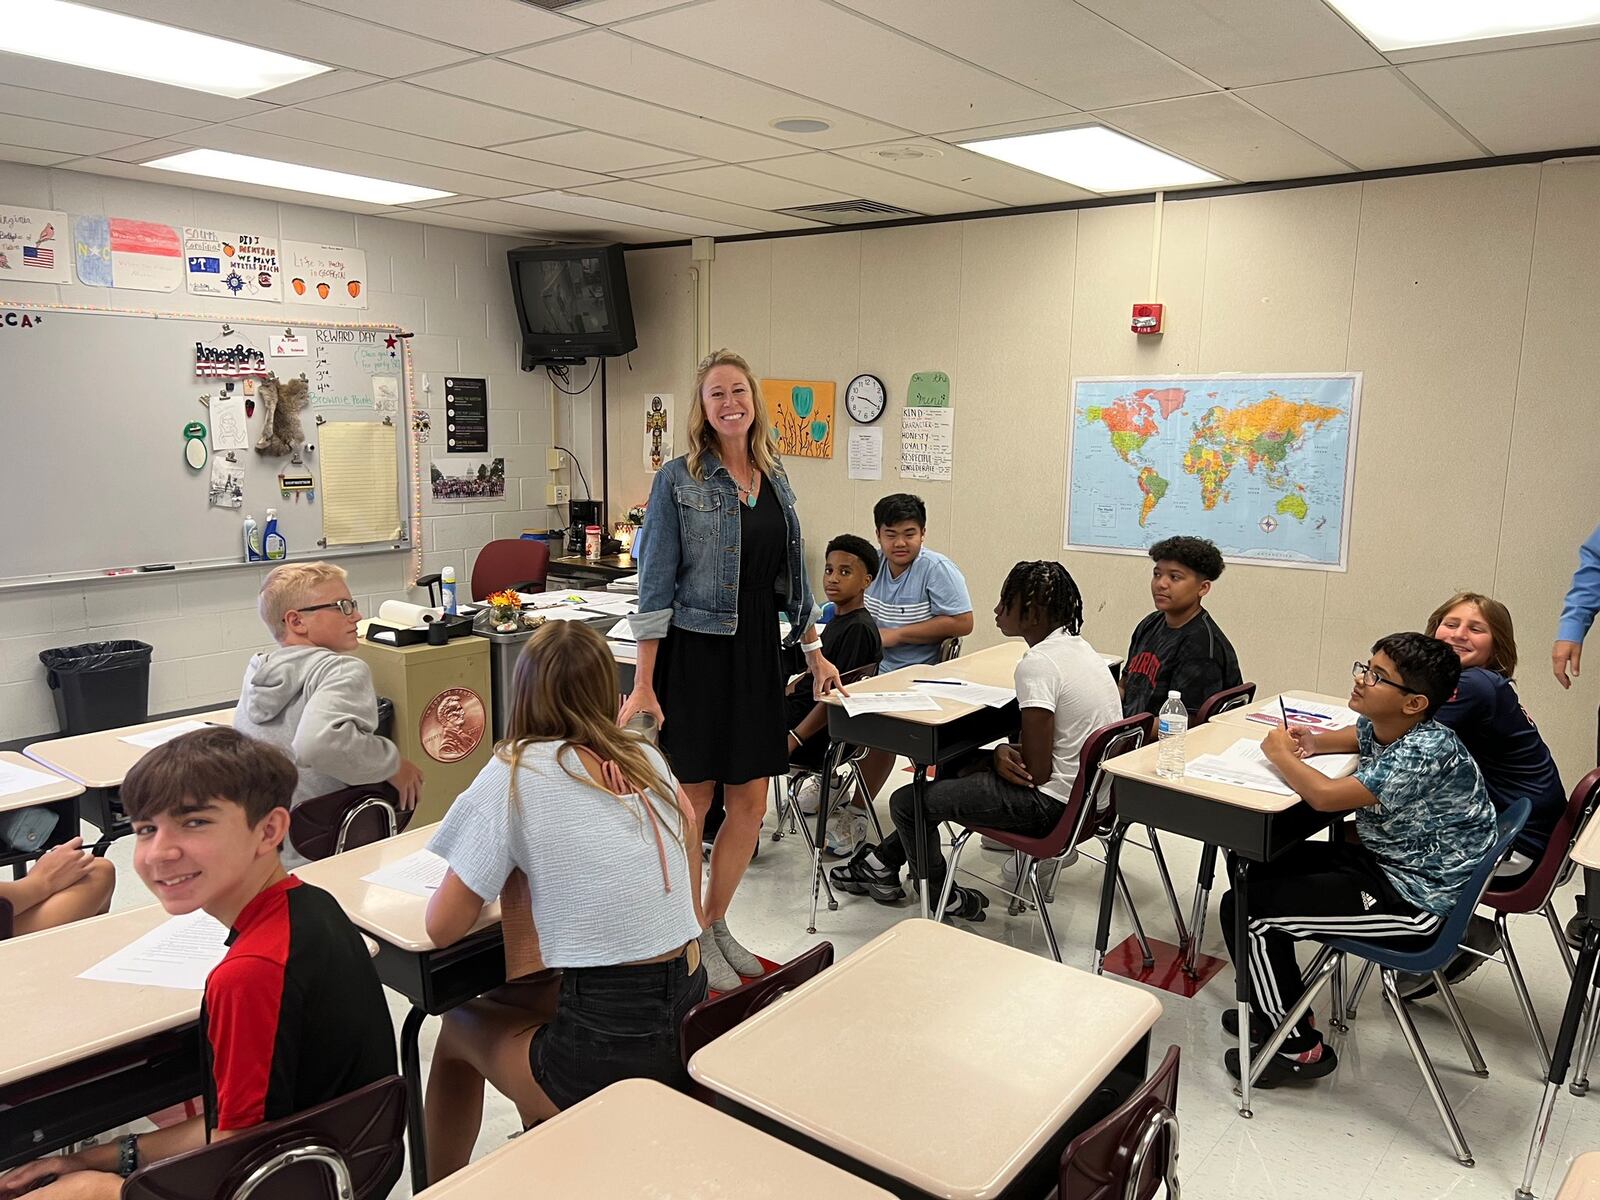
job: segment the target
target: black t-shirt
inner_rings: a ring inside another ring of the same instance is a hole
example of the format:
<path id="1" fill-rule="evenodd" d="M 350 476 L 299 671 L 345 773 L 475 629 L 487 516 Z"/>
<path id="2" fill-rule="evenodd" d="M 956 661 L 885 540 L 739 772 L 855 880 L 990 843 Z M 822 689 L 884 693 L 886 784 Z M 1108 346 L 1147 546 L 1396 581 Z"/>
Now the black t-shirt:
<path id="1" fill-rule="evenodd" d="M 863 607 L 849 613 L 837 616 L 823 628 L 821 637 L 823 654 L 843 676 L 870 664 L 881 663 L 883 652 L 880 632 L 869 611 Z M 787 726 L 792 729 L 808 714 L 816 702 L 811 689 L 809 678 L 801 678 L 794 694 L 786 697 Z M 808 742 L 816 744 L 818 761 L 827 740 L 825 728 Z"/>
<path id="2" fill-rule="evenodd" d="M 1155 611 L 1140 622 L 1133 634 L 1122 671 L 1124 716 L 1157 712 L 1171 690 L 1179 690 L 1191 718 L 1212 694 L 1240 684 L 1242 680 L 1234 648 L 1205 609 L 1178 628 L 1169 627 L 1163 614 Z"/>
<path id="3" fill-rule="evenodd" d="M 1478 765 L 1496 811 L 1502 811 L 1519 797 L 1527 797 L 1533 807 L 1528 821 L 1515 843 L 1516 848 L 1536 858 L 1546 848 L 1551 831 L 1565 809 L 1566 796 L 1550 751 L 1524 709 L 1510 680 L 1481 666 L 1462 671 L 1456 694 L 1435 713 L 1435 719 L 1455 731 Z"/>

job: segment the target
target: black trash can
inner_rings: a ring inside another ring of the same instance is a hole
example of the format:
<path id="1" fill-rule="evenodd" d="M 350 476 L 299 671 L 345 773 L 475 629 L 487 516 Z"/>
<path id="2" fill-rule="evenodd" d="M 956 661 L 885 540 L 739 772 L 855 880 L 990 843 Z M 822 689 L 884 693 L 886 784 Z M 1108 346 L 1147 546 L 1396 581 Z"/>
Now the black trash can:
<path id="1" fill-rule="evenodd" d="M 151 645 L 135 640 L 114 640 L 43 650 L 38 655 L 46 669 L 62 735 L 74 735 L 147 722 Z"/>

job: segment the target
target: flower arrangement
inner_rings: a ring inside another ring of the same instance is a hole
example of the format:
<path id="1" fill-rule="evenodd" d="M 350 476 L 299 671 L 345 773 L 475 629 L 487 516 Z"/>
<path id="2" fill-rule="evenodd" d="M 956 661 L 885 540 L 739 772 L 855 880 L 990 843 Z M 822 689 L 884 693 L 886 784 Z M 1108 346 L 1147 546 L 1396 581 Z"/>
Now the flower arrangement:
<path id="1" fill-rule="evenodd" d="M 490 607 L 496 630 L 500 632 L 514 632 L 521 628 L 520 616 L 521 610 L 520 596 L 513 590 L 508 589 L 488 595 L 486 602 Z"/>

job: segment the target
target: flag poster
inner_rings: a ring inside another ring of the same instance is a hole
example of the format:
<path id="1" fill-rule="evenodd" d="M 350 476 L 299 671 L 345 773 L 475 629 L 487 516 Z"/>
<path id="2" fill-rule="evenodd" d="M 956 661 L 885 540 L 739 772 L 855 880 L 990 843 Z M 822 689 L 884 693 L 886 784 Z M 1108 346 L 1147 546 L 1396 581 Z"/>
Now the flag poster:
<path id="1" fill-rule="evenodd" d="M 0 282 L 16 280 L 44 284 L 71 284 L 72 254 L 68 236 L 69 227 L 67 213 L 0 205 Z"/>
<path id="2" fill-rule="evenodd" d="M 78 275 L 83 283 L 93 286 L 160 292 L 175 291 L 182 285 L 184 262 L 181 241 L 176 230 L 164 224 L 118 218 L 78 216 L 73 223 Z"/>
<path id="3" fill-rule="evenodd" d="M 220 296 L 263 301 L 282 300 L 279 253 L 276 241 L 254 234 L 190 227 L 183 228 L 185 271 L 188 291 L 195 295 Z"/>

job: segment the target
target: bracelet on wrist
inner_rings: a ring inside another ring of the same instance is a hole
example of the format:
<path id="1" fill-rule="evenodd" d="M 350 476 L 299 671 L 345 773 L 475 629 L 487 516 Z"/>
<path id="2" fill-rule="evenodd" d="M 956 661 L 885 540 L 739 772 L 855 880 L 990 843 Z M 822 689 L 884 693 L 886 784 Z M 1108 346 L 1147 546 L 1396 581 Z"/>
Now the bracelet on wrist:
<path id="1" fill-rule="evenodd" d="M 803 653 L 808 654 L 821 650 L 822 646 L 822 640 L 818 639 L 808 643 L 802 643 L 800 647 Z"/>

